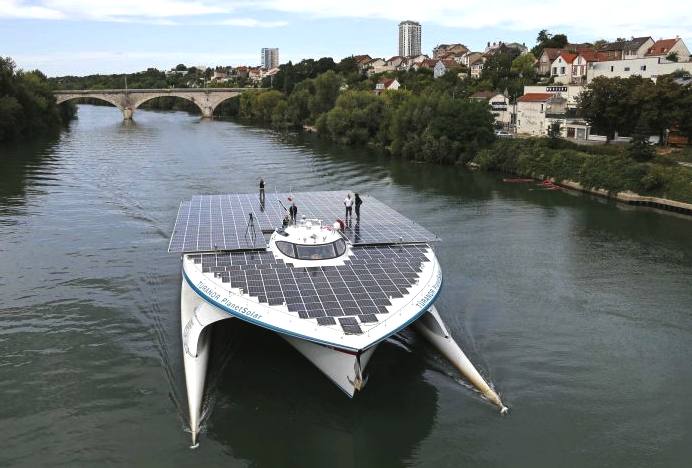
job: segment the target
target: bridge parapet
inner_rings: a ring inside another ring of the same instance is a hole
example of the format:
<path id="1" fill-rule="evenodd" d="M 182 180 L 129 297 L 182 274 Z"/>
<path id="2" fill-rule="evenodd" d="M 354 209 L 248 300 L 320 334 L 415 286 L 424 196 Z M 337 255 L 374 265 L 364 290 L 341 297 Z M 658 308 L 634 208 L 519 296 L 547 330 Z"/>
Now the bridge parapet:
<path id="1" fill-rule="evenodd" d="M 166 89 L 126 89 L 80 90 L 58 90 L 54 92 L 58 104 L 74 99 L 83 98 L 99 99 L 110 103 L 120 109 L 125 120 L 131 119 L 136 109 L 145 102 L 155 98 L 168 96 L 181 98 L 193 102 L 201 111 L 203 118 L 212 118 L 214 110 L 224 101 L 237 96 L 245 92 L 256 92 L 266 90 L 266 88 L 168 88 Z"/>

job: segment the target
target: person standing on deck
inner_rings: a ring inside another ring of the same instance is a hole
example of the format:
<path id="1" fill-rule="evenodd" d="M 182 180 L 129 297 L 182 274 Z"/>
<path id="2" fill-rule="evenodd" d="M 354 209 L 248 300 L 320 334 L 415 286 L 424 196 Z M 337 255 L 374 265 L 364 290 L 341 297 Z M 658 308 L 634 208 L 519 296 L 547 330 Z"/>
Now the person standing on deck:
<path id="1" fill-rule="evenodd" d="M 345 212 L 345 220 L 348 222 L 349 219 L 352 218 L 352 209 L 353 201 L 349 192 L 344 200 Z"/>
<path id="2" fill-rule="evenodd" d="M 298 209 L 295 203 L 295 201 L 294 200 L 289 208 L 289 212 L 291 220 L 291 221 L 294 225 L 296 222 Z"/>
<path id="3" fill-rule="evenodd" d="M 363 202 L 358 193 L 355 193 L 355 212 L 357 220 L 357 222 L 360 218 L 360 206 L 361 206 Z"/>
<path id="4" fill-rule="evenodd" d="M 264 203 L 265 197 L 265 183 L 263 179 L 264 178 L 260 178 L 259 185 L 259 192 L 260 202 L 263 203 Z"/>

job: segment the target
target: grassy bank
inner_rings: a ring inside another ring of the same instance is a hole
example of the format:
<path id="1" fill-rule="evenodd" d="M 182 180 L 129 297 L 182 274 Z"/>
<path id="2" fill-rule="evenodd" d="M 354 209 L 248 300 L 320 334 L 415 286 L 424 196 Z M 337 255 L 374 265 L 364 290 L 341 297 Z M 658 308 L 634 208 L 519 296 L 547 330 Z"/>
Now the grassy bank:
<path id="1" fill-rule="evenodd" d="M 625 148 L 617 146 L 579 146 L 566 141 L 535 138 L 497 141 L 494 145 L 478 152 L 473 160 L 482 170 L 495 171 L 540 178 L 550 177 L 559 181 L 568 180 L 577 182 L 583 186 L 596 189 L 604 189 L 611 192 L 631 191 L 639 194 L 692 203 L 692 168 L 681 166 L 667 158 L 658 156 L 649 162 L 638 162 L 628 157 Z"/>

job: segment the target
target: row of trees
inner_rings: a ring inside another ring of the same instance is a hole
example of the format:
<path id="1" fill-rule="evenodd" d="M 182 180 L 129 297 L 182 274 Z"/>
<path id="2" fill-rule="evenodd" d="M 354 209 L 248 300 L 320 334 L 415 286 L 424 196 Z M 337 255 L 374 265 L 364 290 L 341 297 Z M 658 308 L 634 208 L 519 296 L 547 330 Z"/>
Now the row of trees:
<path id="1" fill-rule="evenodd" d="M 692 87 L 676 83 L 679 73 L 659 77 L 656 82 L 637 76 L 626 78 L 595 78 L 578 97 L 578 112 L 591 124 L 593 133 L 602 134 L 612 139 L 616 133 L 627 136 L 642 135 L 660 135 L 660 142 L 664 141 L 666 131 L 672 128 L 676 128 L 685 135 L 692 138 Z"/>
<path id="2" fill-rule="evenodd" d="M 0 141 L 7 141 L 59 128 L 64 123 L 74 117 L 75 108 L 69 104 L 58 106 L 52 93 L 51 88 L 45 75 L 39 71 L 24 72 L 16 69 L 15 64 L 10 57 L 4 58 L 0 57 Z"/>
<path id="3" fill-rule="evenodd" d="M 493 118 L 486 103 L 467 100 L 462 95 L 454 96 L 462 82 L 454 73 L 434 81 L 430 71 L 400 73 L 403 82 L 413 84 L 418 93 L 410 89 L 374 94 L 374 83 L 368 79 L 359 80 L 354 87 L 349 85 L 349 76 L 330 70 L 313 78 L 307 78 L 293 85 L 292 92 L 287 95 L 277 90 L 242 94 L 238 106 L 230 111 L 241 118 L 273 126 L 278 129 L 298 129 L 305 125 L 316 125 L 320 135 L 341 144 L 375 146 L 402 158 L 448 163 L 464 161 L 471 157 L 477 149 L 489 145 L 494 139 Z"/>

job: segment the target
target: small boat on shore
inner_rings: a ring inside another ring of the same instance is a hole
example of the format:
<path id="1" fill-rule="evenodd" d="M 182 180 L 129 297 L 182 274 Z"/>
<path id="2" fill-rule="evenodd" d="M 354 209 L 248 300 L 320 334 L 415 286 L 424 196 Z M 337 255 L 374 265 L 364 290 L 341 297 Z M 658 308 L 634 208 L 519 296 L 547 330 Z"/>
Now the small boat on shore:
<path id="1" fill-rule="evenodd" d="M 276 202 L 267 204 L 255 194 L 200 195 L 181 203 L 168 251 L 182 253 L 181 329 L 192 444 L 197 446 L 211 337 L 210 325 L 226 318 L 242 320 L 276 333 L 312 363 L 350 398 L 362 390 L 368 380 L 364 370 L 377 348 L 384 340 L 411 325 L 457 367 L 470 382 L 504 414 L 507 410 L 500 398 L 466 357 L 449 332 L 434 304 L 442 288 L 442 272 L 431 244 L 439 239 L 435 235 L 372 197 L 363 197 L 367 210 L 361 219 L 340 221 L 344 192 L 305 192 L 293 194 L 276 194 Z M 279 202 L 290 198 L 307 214 L 299 220 L 287 222 L 285 207 Z M 324 220 L 340 220 L 333 224 Z"/>

